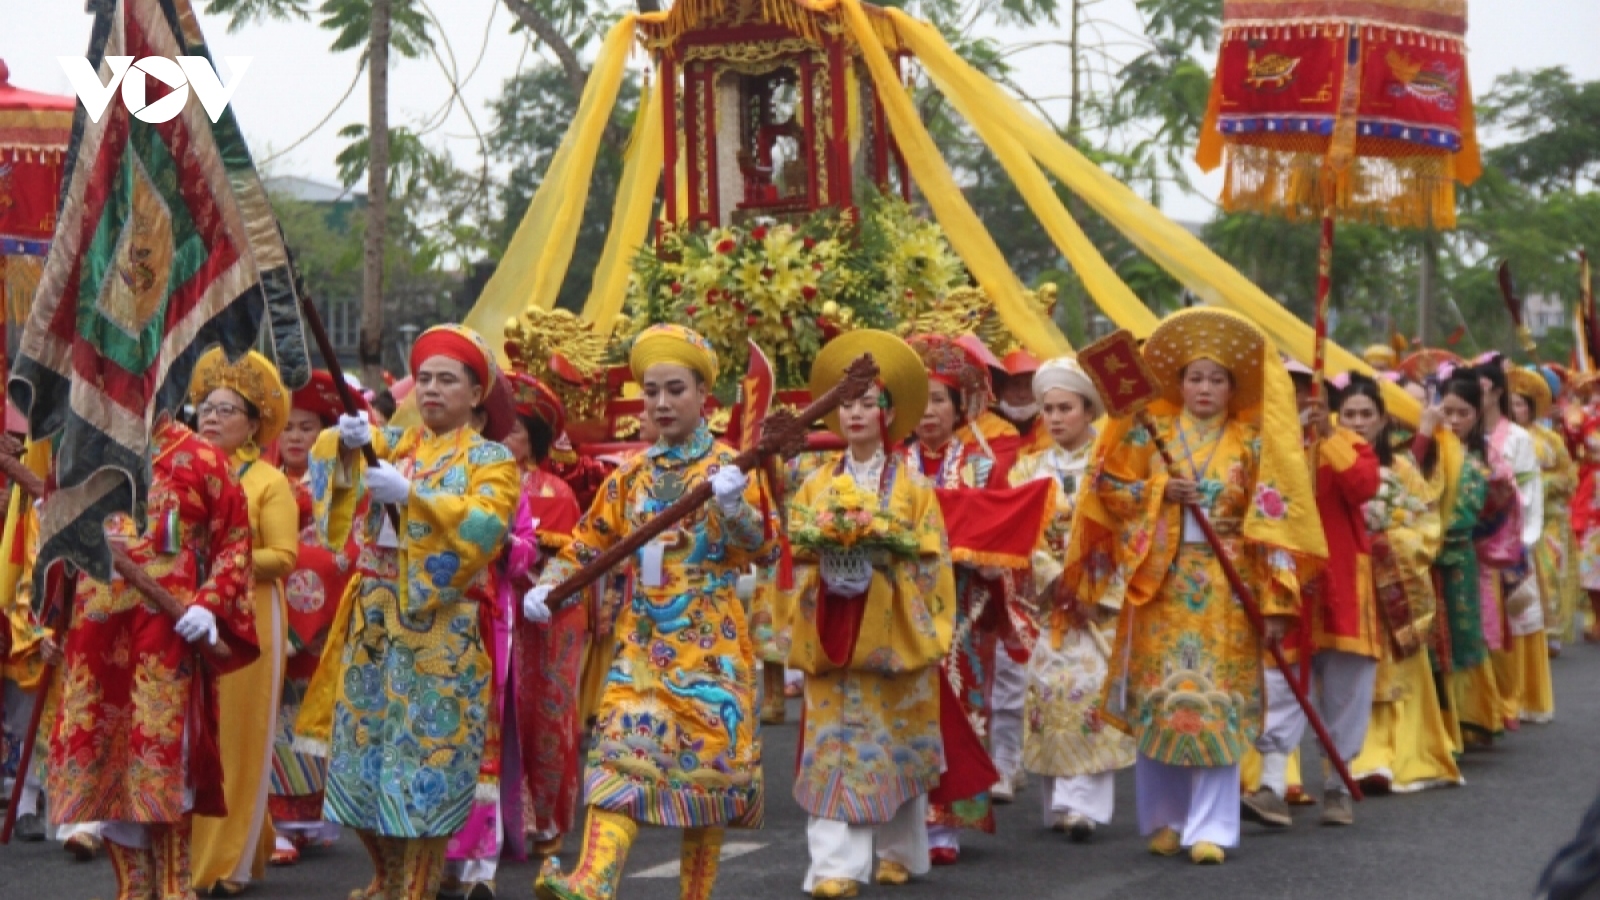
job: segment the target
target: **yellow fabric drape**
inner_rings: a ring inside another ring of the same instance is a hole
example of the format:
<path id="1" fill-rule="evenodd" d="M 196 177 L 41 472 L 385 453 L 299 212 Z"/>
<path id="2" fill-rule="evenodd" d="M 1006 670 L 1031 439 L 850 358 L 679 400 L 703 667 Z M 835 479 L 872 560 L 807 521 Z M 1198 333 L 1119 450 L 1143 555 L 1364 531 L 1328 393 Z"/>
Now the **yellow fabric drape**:
<path id="1" fill-rule="evenodd" d="M 0 618 L 0 628 L 8 629 L 10 636 L 10 655 L 0 657 L 0 675 L 16 682 L 25 692 L 38 688 L 43 671 L 43 661 L 39 646 L 44 636 L 31 609 L 34 600 L 33 569 L 39 524 L 32 500 L 18 485 L 12 490 L 3 530 L 0 534 L 0 609 L 5 613 Z M 28 442 L 20 460 L 41 479 L 48 476 L 52 455 L 49 441 Z M 11 562 L 20 555 L 20 562 Z"/>
<path id="2" fill-rule="evenodd" d="M 950 80 L 949 75 L 960 73 L 948 64 L 950 57 L 958 60 L 934 27 L 893 8 L 886 10 L 903 41 L 920 59 L 940 90 L 992 150 L 1041 224 L 1065 257 L 1091 297 L 1116 325 L 1144 339 L 1160 321 L 1117 275 L 1070 214 L 1026 149 L 997 118 L 982 113 L 983 99 L 969 90 L 965 79 Z"/>
<path id="3" fill-rule="evenodd" d="M 652 210 L 664 163 L 664 137 L 658 113 L 662 102 L 662 87 L 659 81 L 644 92 L 624 157 L 624 165 L 615 200 L 606 242 L 594 272 L 590 293 L 583 309 L 582 317 L 592 323 L 600 335 L 608 335 L 625 302 L 627 282 L 635 254 L 647 238 Z"/>
<path id="4" fill-rule="evenodd" d="M 918 58 L 931 75 L 960 95 L 970 115 L 986 122 L 985 128 L 1002 127 L 1066 186 L 1127 237 L 1141 251 L 1207 303 L 1238 311 L 1253 320 L 1283 351 L 1309 365 L 1312 359 L 1313 329 L 1230 266 L 1197 238 L 1084 156 L 998 86 L 955 55 L 937 34 L 912 28 L 896 16 L 897 29 L 908 43 L 915 32 L 922 38 Z M 1419 403 L 1392 384 L 1380 380 L 1389 412 L 1414 425 L 1420 416 Z M 1355 370 L 1371 375 L 1374 371 L 1361 358 L 1330 341 L 1328 345 L 1329 371 Z M 1115 320 L 1130 312 L 1105 310 Z"/>
<path id="5" fill-rule="evenodd" d="M 953 247 L 992 302 L 1008 329 L 1035 355 L 1050 358 L 1072 352 L 1072 348 L 1058 327 L 1027 300 L 1023 286 L 962 194 L 934 142 L 920 120 L 859 0 L 844 0 L 838 5 L 849 31 L 860 47 L 895 136 L 916 182 Z"/>
<path id="6" fill-rule="evenodd" d="M 463 323 L 483 335 L 505 362 L 503 344 L 505 322 L 529 307 L 552 309 L 571 258 L 582 217 L 602 136 L 616 102 L 629 52 L 635 36 L 636 15 L 625 15 L 610 29 L 587 81 L 576 114 L 499 266 Z"/>

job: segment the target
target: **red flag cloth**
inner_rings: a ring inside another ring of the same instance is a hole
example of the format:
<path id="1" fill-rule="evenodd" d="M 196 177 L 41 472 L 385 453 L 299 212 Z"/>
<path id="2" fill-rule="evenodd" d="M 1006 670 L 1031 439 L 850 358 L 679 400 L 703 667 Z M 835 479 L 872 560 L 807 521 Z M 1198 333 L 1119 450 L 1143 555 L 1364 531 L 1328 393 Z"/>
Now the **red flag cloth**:
<path id="1" fill-rule="evenodd" d="M 1031 554 L 1040 541 L 1053 511 L 1054 483 L 1048 479 L 1029 482 L 1019 487 L 1002 489 L 936 489 L 948 534 L 953 561 L 972 565 L 1023 568 L 1031 566 Z"/>

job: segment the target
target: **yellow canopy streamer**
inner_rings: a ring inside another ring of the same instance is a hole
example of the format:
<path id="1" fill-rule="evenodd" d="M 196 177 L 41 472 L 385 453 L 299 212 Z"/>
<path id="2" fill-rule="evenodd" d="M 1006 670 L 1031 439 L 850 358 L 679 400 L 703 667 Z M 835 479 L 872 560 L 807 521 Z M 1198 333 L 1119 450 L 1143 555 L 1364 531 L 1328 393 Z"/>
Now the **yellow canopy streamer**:
<path id="1" fill-rule="evenodd" d="M 905 44 L 918 56 L 943 93 L 992 150 L 1039 221 L 1066 258 L 1094 301 L 1116 324 L 1142 338 L 1154 330 L 1160 319 L 1135 295 L 1110 266 L 1070 214 L 1032 158 L 1004 124 L 1003 118 L 991 115 L 982 98 L 975 96 L 951 60 L 960 61 L 933 27 L 893 8 L 886 10 Z"/>
<path id="2" fill-rule="evenodd" d="M 598 334 L 608 335 L 626 300 L 627 281 L 635 254 L 648 236 L 651 212 L 664 164 L 664 135 L 657 117 L 662 90 L 660 81 L 644 92 L 624 159 L 624 166 L 616 196 L 606 242 L 594 272 L 590 293 L 583 309 L 582 317 L 594 324 Z"/>
<path id="3" fill-rule="evenodd" d="M 586 83 L 577 113 L 498 267 L 463 323 L 483 335 L 503 358 L 504 323 L 529 307 L 552 308 L 567 270 L 577 238 L 603 133 L 616 102 L 628 54 L 635 35 L 636 15 L 626 15 L 611 28 Z"/>
<path id="4" fill-rule="evenodd" d="M 861 47 L 863 55 L 909 169 L 950 242 L 992 302 L 1008 329 L 1035 355 L 1050 358 L 1072 352 L 1071 346 L 1054 322 L 1027 302 L 1023 287 L 960 190 L 928 132 L 924 128 L 859 0 L 845 0 L 838 6 L 853 37 Z"/>
<path id="5" fill-rule="evenodd" d="M 1251 318 L 1284 351 L 1309 365 L 1312 354 L 1313 330 L 1214 253 L 1206 245 L 1080 153 L 1004 91 L 950 51 L 937 34 L 920 33 L 933 52 L 919 51 L 918 55 L 925 68 L 943 84 L 958 85 L 966 107 L 979 117 L 1004 126 L 1039 162 L 1153 260 L 1208 303 L 1235 310 Z M 1415 423 L 1421 414 L 1417 402 L 1392 384 L 1382 380 L 1388 409 L 1403 420 Z M 1372 374 L 1373 370 L 1356 355 L 1329 341 L 1329 368 L 1336 371 L 1350 369 Z M 1114 321 L 1131 313 L 1107 308 L 1098 294 L 1095 299 Z M 910 41 L 915 30 L 901 26 L 902 39 Z"/>

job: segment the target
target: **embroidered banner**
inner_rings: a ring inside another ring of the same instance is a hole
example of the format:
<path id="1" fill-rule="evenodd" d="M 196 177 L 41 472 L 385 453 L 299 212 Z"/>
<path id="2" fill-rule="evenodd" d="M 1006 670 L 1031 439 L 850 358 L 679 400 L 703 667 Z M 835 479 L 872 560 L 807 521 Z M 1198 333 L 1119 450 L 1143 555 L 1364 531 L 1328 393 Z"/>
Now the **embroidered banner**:
<path id="1" fill-rule="evenodd" d="M 55 491 L 42 514 L 40 566 L 66 558 L 98 580 L 110 579 L 110 561 L 101 523 L 113 512 L 129 513 L 144 528 L 151 427 L 158 417 L 181 406 L 196 359 L 213 344 L 236 356 L 253 346 L 270 311 L 274 347 L 285 384 L 294 389 L 309 379 L 309 361 L 282 239 L 232 112 L 213 124 L 197 98 L 192 96 L 181 115 L 157 125 L 134 119 L 121 102 L 111 102 L 97 124 L 77 109 L 66 164 L 66 197 L 25 330 L 8 393 L 27 417 L 34 439 L 59 435 Z M 188 0 L 119 0 L 91 5 L 96 13 L 88 58 L 98 68 L 104 56 L 208 56 Z M 151 82 L 150 103 L 169 92 L 165 85 Z"/>

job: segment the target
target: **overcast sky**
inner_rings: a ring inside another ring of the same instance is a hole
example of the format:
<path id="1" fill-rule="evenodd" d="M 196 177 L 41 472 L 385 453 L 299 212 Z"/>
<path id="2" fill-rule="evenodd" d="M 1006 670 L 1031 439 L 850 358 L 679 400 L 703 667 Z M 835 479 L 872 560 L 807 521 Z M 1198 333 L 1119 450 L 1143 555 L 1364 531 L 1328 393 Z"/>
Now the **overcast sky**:
<path id="1" fill-rule="evenodd" d="M 232 104 L 259 161 L 282 152 L 269 166 L 272 174 L 295 174 L 336 184 L 335 156 L 343 142 L 334 133 L 344 125 L 366 120 L 366 86 L 363 78 L 340 108 L 334 110 L 356 76 L 357 52 L 333 53 L 327 49 L 331 34 L 310 23 L 255 25 L 233 35 L 226 32 L 223 21 L 201 16 L 215 56 L 237 55 L 254 57 Z M 490 127 L 488 104 L 509 77 L 535 60 L 522 35 L 509 34 L 512 16 L 497 0 L 428 0 L 444 18 L 443 35 L 454 55 L 467 109 L 458 104 L 440 119 L 451 96 L 450 83 L 433 59 L 399 60 L 391 76 L 391 122 L 419 129 L 433 122 L 429 143 L 447 144 L 460 165 L 472 165 L 478 157 L 472 118 L 480 129 Z M 1512 69 L 1564 65 L 1582 80 L 1600 79 L 1600 0 L 1472 0 L 1469 35 L 1471 79 L 1481 95 L 1495 77 Z M 35 90 L 70 94 L 70 85 L 56 57 L 84 55 L 92 19 L 83 12 L 84 0 L 0 0 L 0 57 L 10 66 L 12 84 Z M 1031 91 L 1047 94 L 1064 91 L 1060 54 L 1047 47 L 1017 56 L 1019 79 Z M 1107 22 L 1105 37 L 1118 41 L 1117 28 L 1140 29 L 1131 0 L 1100 0 L 1093 14 Z M 1167 212 L 1180 219 L 1208 219 L 1211 203 L 1203 197 L 1168 197 Z M 1064 36 L 1064 28 L 999 35 L 1001 41 L 1042 40 Z M 1202 193 L 1213 197 L 1221 184 L 1202 179 Z M 648 61 L 639 54 L 633 65 L 642 69 Z"/>

